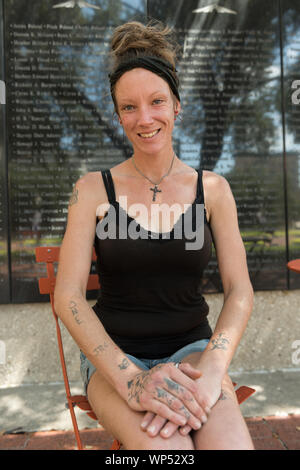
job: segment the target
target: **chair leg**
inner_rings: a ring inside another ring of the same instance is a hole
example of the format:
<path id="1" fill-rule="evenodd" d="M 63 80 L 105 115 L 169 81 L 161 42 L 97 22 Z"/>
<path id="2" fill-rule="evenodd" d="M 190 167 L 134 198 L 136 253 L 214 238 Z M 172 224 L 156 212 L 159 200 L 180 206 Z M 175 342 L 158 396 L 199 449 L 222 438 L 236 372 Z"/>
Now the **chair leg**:
<path id="1" fill-rule="evenodd" d="M 121 447 L 121 443 L 116 439 L 115 438 L 110 449 L 111 450 L 119 450 Z"/>
<path id="2" fill-rule="evenodd" d="M 77 444 L 78 450 L 83 450 L 83 447 L 79 431 L 73 403 L 69 400 L 68 401 L 68 405 L 71 416 L 73 427 Z"/>

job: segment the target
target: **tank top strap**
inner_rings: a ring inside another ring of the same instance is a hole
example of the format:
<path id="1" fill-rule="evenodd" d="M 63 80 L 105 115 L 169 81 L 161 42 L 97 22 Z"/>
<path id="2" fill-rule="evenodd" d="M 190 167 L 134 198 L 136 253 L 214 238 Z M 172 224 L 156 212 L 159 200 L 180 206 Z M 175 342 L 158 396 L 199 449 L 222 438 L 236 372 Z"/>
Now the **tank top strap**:
<path id="1" fill-rule="evenodd" d="M 108 169 L 101 171 L 101 172 L 103 180 L 106 190 L 108 199 L 111 204 L 115 202 L 116 200 L 114 186 L 110 169 Z"/>
<path id="2" fill-rule="evenodd" d="M 200 203 L 203 203 L 204 205 L 204 198 L 203 183 L 202 181 L 203 173 L 202 169 L 198 169 L 196 170 L 198 173 L 197 190 L 197 194 L 196 197 L 200 199 Z"/>

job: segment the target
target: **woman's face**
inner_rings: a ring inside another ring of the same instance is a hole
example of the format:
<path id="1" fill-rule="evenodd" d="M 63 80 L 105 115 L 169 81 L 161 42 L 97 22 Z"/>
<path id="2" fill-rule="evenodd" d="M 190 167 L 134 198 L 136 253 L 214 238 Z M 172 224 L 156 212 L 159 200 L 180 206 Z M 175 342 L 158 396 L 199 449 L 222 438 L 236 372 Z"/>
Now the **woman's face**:
<path id="1" fill-rule="evenodd" d="M 170 146 L 172 146 L 172 133 L 174 125 L 175 110 L 180 111 L 180 103 L 173 96 L 167 82 L 154 73 L 142 68 L 136 68 L 123 74 L 116 84 L 115 90 L 115 94 L 120 121 L 128 138 L 132 143 L 135 153 L 138 151 L 142 153 L 158 153 L 164 150 L 170 151 Z"/>

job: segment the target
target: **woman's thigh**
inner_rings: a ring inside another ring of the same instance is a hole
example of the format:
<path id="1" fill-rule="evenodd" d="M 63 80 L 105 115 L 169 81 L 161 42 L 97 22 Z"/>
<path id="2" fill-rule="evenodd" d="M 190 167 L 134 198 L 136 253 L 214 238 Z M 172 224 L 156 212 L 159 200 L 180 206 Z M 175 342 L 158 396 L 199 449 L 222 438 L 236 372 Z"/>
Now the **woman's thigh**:
<path id="1" fill-rule="evenodd" d="M 166 450 L 190 450 L 194 449 L 193 441 L 190 436 L 181 436 L 178 431 L 170 438 L 166 439 L 160 436 L 152 437 L 142 430 L 140 426 L 144 413 L 132 410 L 107 381 L 103 378 L 99 372 L 95 372 L 91 378 L 87 389 L 88 399 L 94 412 L 97 416 L 101 425 L 117 439 L 122 443 L 123 447 L 127 450 L 138 450 L 142 449 L 147 450 L 159 449 Z"/>
<path id="2" fill-rule="evenodd" d="M 230 377 L 226 374 L 222 383 L 222 392 L 221 396 L 210 412 L 207 422 L 203 425 L 199 431 L 192 431 L 191 436 L 193 440 L 195 449 L 212 450 L 252 450 L 254 449 L 252 440 L 245 421 L 243 417 L 237 400 L 235 391 Z M 199 353 L 195 353 L 186 357 L 182 362 L 189 362 L 194 366 L 199 358 Z"/>

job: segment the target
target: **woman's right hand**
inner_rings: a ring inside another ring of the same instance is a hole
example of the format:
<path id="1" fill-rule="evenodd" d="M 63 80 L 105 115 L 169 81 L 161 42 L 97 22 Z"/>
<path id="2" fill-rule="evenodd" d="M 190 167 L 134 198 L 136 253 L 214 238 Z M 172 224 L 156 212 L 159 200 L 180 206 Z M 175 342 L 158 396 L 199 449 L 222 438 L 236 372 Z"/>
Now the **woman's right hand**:
<path id="1" fill-rule="evenodd" d="M 179 426 L 189 425 L 193 429 L 198 430 L 207 417 L 205 412 L 197 401 L 197 386 L 194 379 L 201 377 L 201 372 L 196 369 L 188 375 L 184 373 L 172 363 L 161 363 L 154 367 L 148 371 L 143 371 L 135 375 L 128 383 L 128 394 L 127 401 L 130 408 L 139 411 L 149 411 Z"/>

